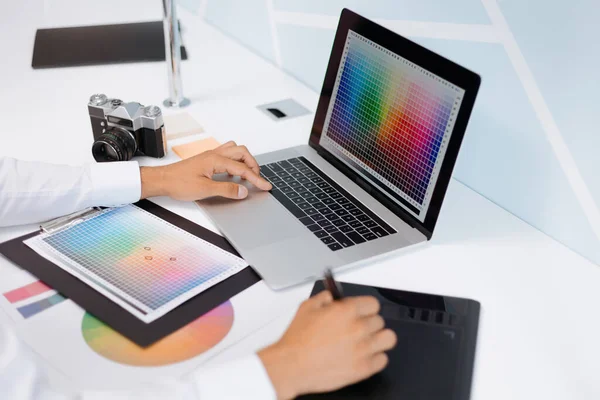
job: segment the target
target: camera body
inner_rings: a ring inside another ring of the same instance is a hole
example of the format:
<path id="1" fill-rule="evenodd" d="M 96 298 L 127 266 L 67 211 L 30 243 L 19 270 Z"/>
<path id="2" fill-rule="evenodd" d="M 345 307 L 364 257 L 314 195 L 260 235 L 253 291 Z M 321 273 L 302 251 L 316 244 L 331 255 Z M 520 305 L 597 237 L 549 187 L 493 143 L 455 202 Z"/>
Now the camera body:
<path id="1" fill-rule="evenodd" d="M 144 155 L 156 158 L 163 158 L 167 152 L 167 144 L 163 119 L 161 109 L 156 106 L 145 106 L 136 102 L 125 103 L 118 99 L 112 99 L 103 94 L 95 94 L 90 97 L 88 109 L 92 127 L 94 142 L 92 149 L 93 155 L 97 162 L 118 161 L 128 161 L 135 155 Z"/>

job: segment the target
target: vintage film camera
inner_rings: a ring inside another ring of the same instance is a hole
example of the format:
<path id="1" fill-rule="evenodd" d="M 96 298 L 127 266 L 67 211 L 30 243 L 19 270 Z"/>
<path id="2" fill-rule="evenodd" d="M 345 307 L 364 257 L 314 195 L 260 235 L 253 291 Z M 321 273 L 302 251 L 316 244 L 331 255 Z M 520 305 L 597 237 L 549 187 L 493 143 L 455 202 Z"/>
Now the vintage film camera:
<path id="1" fill-rule="evenodd" d="M 156 158 L 163 158 L 167 152 L 167 145 L 164 124 L 161 109 L 156 106 L 147 106 L 134 102 L 125 103 L 118 99 L 109 99 L 105 94 L 95 94 L 90 97 L 88 105 L 94 140 L 92 152 L 96 162 L 122 161 L 128 161 L 135 155 L 144 155 Z"/>

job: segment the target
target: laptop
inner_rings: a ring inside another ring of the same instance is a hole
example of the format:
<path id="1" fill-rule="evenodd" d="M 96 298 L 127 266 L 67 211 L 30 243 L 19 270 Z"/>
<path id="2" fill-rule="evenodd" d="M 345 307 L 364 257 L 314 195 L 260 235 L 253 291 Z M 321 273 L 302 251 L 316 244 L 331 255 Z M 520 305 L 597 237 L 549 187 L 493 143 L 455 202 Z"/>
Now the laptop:
<path id="1" fill-rule="evenodd" d="M 237 178 L 219 175 L 216 180 L 231 180 L 248 186 L 250 195 L 243 201 L 212 198 L 200 204 L 231 243 L 273 289 L 280 289 L 322 276 L 325 267 L 336 268 L 360 265 L 385 254 L 426 242 L 431 238 L 480 84 L 478 75 L 427 49 L 344 8 L 337 30 L 308 144 L 256 156 L 262 175 L 273 184 L 273 191 L 261 192 Z"/>

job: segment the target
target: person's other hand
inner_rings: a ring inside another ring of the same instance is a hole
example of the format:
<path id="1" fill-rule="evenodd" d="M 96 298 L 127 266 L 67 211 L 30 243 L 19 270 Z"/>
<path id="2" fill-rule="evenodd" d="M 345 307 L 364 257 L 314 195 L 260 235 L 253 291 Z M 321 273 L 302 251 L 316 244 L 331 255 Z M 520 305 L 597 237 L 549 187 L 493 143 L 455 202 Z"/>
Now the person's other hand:
<path id="1" fill-rule="evenodd" d="M 287 331 L 280 341 L 258 353 L 276 390 L 279 399 L 288 399 L 304 394 L 331 391 L 361 381 L 383 370 L 389 361 L 384 352 L 393 348 L 397 339 L 394 331 L 384 328 L 384 319 L 378 315 L 380 307 L 379 302 L 373 297 L 356 297 L 334 302 L 330 292 L 324 291 L 303 303 Z"/>
<path id="2" fill-rule="evenodd" d="M 238 176 L 248 181 L 261 190 L 270 190 L 273 186 L 259 175 L 259 165 L 245 146 L 239 146 L 234 142 L 229 142 L 213 150 L 205 152 L 191 158 L 165 166 L 155 167 L 140 167 L 142 186 L 141 199 L 157 196 L 168 196 L 176 200 L 193 201 L 215 196 L 220 196 L 232 199 L 243 199 L 247 197 L 248 191 L 246 187 L 232 182 L 217 182 L 211 179 L 215 174 L 224 173 L 234 176 Z"/>

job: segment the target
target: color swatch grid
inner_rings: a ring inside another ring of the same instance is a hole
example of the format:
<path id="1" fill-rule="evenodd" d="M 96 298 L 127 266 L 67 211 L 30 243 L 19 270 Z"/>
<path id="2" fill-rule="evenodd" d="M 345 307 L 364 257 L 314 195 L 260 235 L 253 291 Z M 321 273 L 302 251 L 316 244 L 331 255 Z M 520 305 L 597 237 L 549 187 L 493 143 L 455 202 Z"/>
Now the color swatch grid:
<path id="1" fill-rule="evenodd" d="M 354 32 L 350 30 L 334 90 L 334 97 L 325 122 L 324 137 L 340 152 L 384 184 L 408 203 L 413 213 L 424 218 L 446 147 L 465 91 L 436 76 Z"/>
<path id="2" fill-rule="evenodd" d="M 105 211 L 95 217 L 65 230 L 42 237 L 43 246 L 67 265 L 67 271 L 79 277 L 146 322 L 152 321 L 197 294 L 232 275 L 247 266 L 245 261 L 201 239 L 194 236 L 135 206 L 127 206 Z"/>
<path id="3" fill-rule="evenodd" d="M 55 305 L 63 302 L 66 298 L 49 287 L 39 280 L 5 293 L 3 295 L 9 303 L 14 304 L 17 306 L 16 310 L 20 313 L 23 318 L 29 318 Z M 47 292 L 48 297 L 44 298 L 25 304 L 29 299 L 36 298 Z"/>

